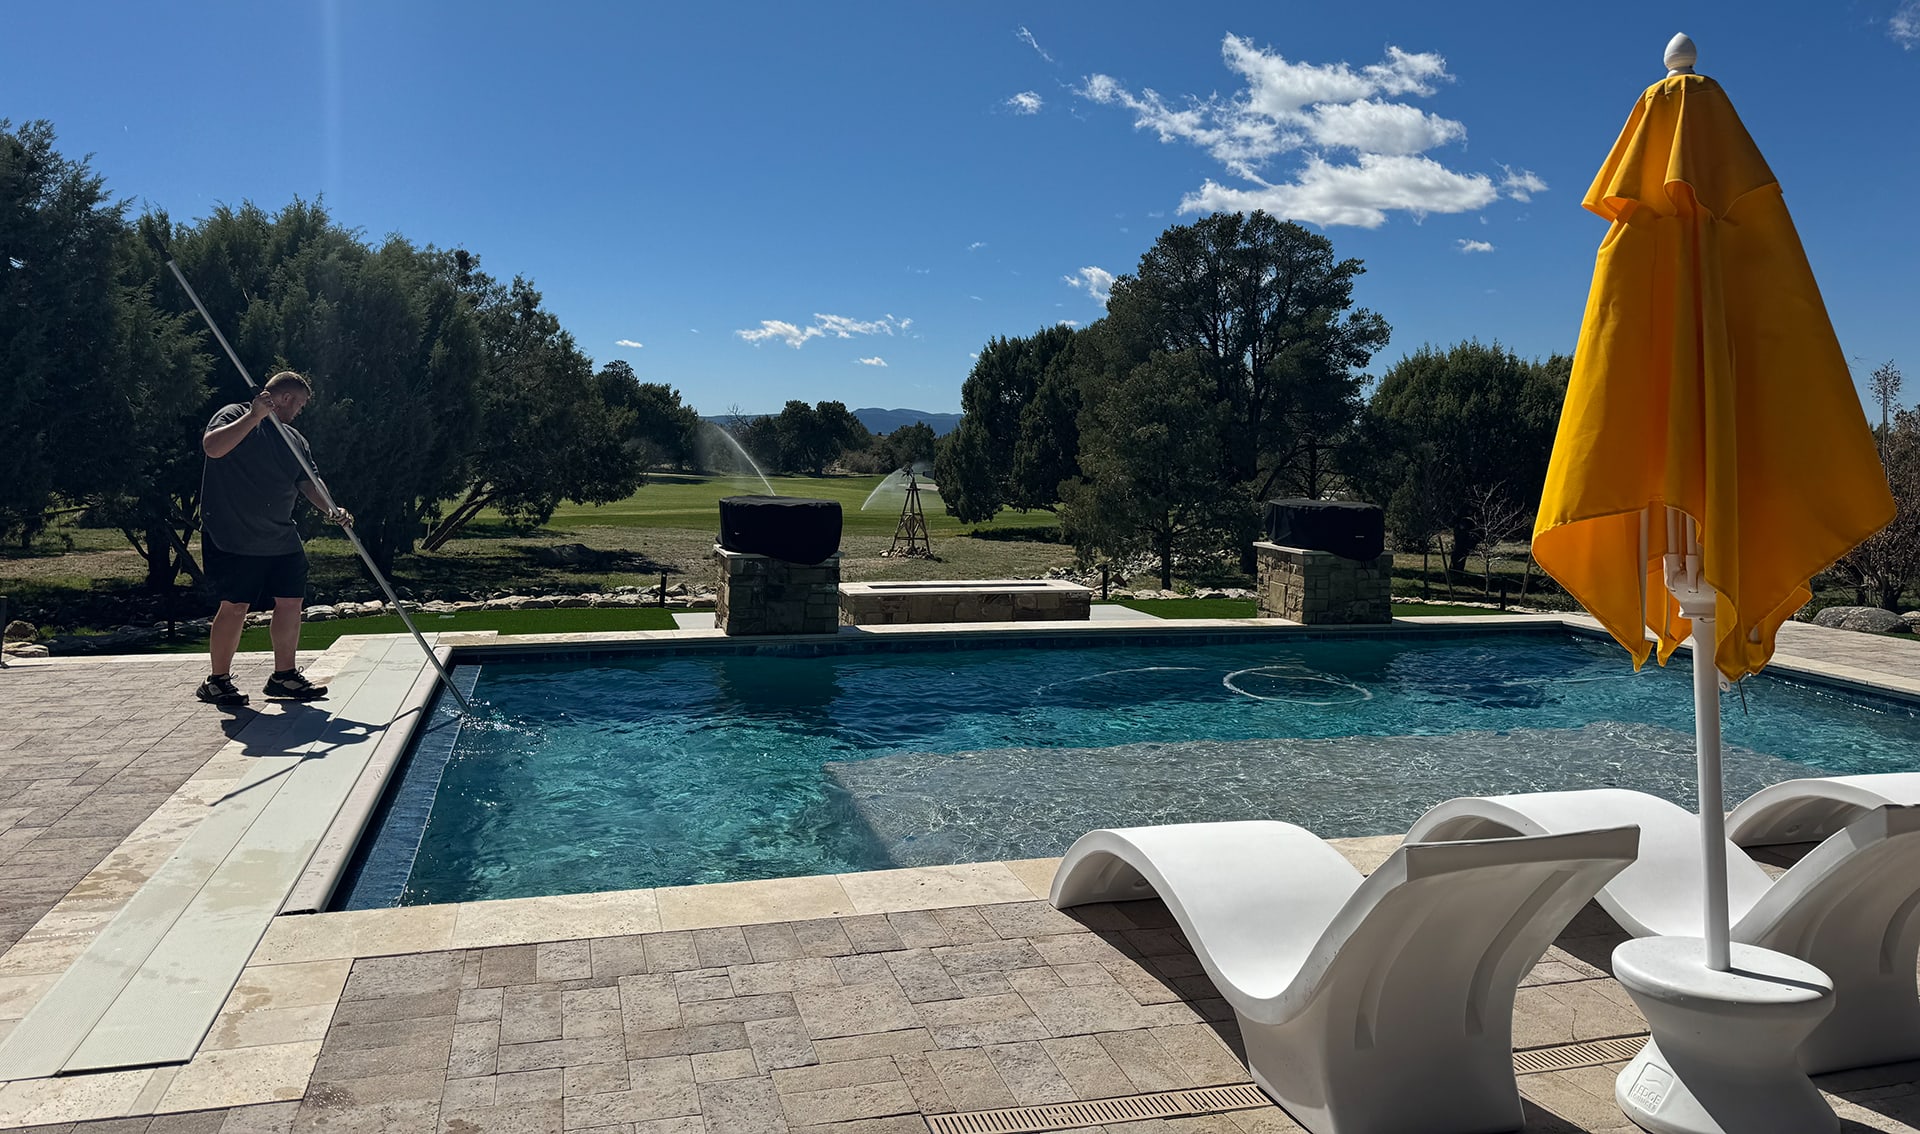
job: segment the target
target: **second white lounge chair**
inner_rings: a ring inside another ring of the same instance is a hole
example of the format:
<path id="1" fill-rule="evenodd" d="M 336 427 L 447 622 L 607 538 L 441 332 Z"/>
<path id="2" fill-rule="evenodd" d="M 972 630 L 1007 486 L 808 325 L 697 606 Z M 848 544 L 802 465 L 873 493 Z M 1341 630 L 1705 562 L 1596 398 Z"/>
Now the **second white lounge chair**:
<path id="1" fill-rule="evenodd" d="M 1920 773 L 1880 773 L 1859 775 L 1794 779 L 1771 785 L 1754 793 L 1728 814 L 1727 839 L 1740 846 L 1752 846 L 1821 841 L 1868 811 L 1884 804 L 1920 804 Z"/>
<path id="2" fill-rule="evenodd" d="M 1829 976 L 1835 986 L 1835 1008 L 1799 1050 L 1802 1065 L 1810 1074 L 1920 1058 L 1920 991 L 1915 988 L 1920 955 L 1920 807 L 1882 805 L 1864 809 L 1776 880 L 1730 841 L 1726 847 L 1731 940 L 1774 950 L 1811 963 Z M 1703 909 L 1698 820 L 1694 814 L 1662 798 L 1622 788 L 1458 798 L 1439 804 L 1414 823 L 1409 840 L 1482 839 L 1503 834 L 1530 835 L 1616 823 L 1633 823 L 1641 829 L 1640 857 L 1601 890 L 1595 900 L 1632 936 L 1701 936 Z"/>
<path id="3" fill-rule="evenodd" d="M 1533 838 L 1403 846 L 1365 879 L 1336 851 L 1305 829 L 1276 821 L 1248 821 L 1092 831 L 1072 844 L 1056 874 L 1051 897 L 1056 908 L 1159 896 L 1173 913 L 1209 978 L 1236 1012 L 1253 1080 L 1314 1134 L 1477 1134 L 1520 1128 L 1523 1116 L 1511 1061 L 1511 1020 L 1517 984 L 1575 912 L 1633 859 L 1638 835 L 1633 829 L 1592 830 Z"/>

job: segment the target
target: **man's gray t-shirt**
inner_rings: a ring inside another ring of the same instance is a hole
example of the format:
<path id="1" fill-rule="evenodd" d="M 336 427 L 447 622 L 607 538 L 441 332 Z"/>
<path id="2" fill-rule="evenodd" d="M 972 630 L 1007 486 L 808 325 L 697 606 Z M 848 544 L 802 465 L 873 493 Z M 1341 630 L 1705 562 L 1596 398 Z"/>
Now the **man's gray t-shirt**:
<path id="1" fill-rule="evenodd" d="M 262 421 L 226 456 L 205 459 L 201 495 L 203 532 L 222 550 L 233 554 L 263 556 L 279 555 L 301 550 L 302 540 L 292 518 L 300 483 L 308 478 L 280 436 L 274 422 Z M 221 408 L 208 423 L 206 432 L 245 418 L 250 406 L 238 403 Z M 288 431 L 311 464 L 311 453 L 303 436 L 289 426 Z"/>

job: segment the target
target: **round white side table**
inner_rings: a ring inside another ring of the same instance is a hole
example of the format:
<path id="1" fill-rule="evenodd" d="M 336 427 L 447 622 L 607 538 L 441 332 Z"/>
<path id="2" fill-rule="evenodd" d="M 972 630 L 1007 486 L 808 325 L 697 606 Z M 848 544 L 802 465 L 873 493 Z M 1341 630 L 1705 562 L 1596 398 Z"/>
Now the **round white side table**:
<path id="1" fill-rule="evenodd" d="M 1612 954 L 1614 974 L 1648 1019 L 1651 1039 L 1616 1079 L 1616 1100 L 1629 1119 L 1654 1134 L 1811 1134 L 1838 1130 L 1839 1120 L 1798 1063 L 1797 1047 L 1834 1006 L 1831 980 L 1815 966 L 1784 954 L 1736 943 L 1731 946 L 1731 971 L 1708 970 L 1704 939 L 1691 937 L 1649 937 L 1625 941 Z"/>

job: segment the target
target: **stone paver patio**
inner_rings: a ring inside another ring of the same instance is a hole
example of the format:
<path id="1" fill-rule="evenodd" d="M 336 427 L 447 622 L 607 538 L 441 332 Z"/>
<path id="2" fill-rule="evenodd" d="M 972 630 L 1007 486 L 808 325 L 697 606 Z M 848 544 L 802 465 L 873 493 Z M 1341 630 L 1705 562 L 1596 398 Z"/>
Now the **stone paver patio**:
<path id="1" fill-rule="evenodd" d="M 1051 860 L 277 919 L 198 1054 L 186 1065 L 0 1084 L 0 1128 L 87 1132 L 574 1131 L 669 1134 L 925 1132 L 927 1115 L 1246 1082 L 1233 1021 L 1162 905 L 1153 901 L 1055 911 L 1044 900 Z M 228 716 L 189 700 L 204 663 L 196 657 L 16 664 L 0 672 L 0 1039 L 183 836 L 178 801 L 230 777 L 229 740 L 253 715 Z M 1516 1002 L 1514 1046 L 1523 1051 L 1644 1034 L 1644 1022 L 1606 968 L 1619 931 L 1589 906 L 1524 982 Z M 1529 1131 L 1632 1131 L 1612 1101 L 1617 1063 L 1520 1075 Z M 1920 1129 L 1920 1062 L 1821 1077 L 1848 1131 Z M 1920 645 L 1793 628 L 1781 651 L 1920 689 Z M 1091 1128 L 1132 1134 L 1294 1131 L 1300 1127 L 1273 1107 Z M 1391 837 L 1336 843 L 1365 870 L 1392 849 Z M 264 660 L 243 656 L 243 678 L 264 677 Z"/>

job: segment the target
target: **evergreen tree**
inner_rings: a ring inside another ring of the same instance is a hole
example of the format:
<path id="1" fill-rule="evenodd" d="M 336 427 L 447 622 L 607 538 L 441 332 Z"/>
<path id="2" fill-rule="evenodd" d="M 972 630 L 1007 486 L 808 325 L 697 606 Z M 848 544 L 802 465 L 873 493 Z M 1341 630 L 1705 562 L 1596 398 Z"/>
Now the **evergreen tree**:
<path id="1" fill-rule="evenodd" d="M 622 445 L 633 411 L 606 404 L 590 362 L 543 304 L 540 293 L 524 277 L 504 286 L 478 270 L 477 259 L 464 252 L 455 253 L 456 279 L 478 318 L 484 359 L 475 387 L 480 412 L 478 433 L 462 464 L 457 502 L 421 544 L 424 550 L 436 550 L 485 508 L 496 508 L 514 529 L 530 530 L 545 522 L 561 500 L 605 504 L 632 494 L 645 472 Z"/>
<path id="2" fill-rule="evenodd" d="M 947 512 L 966 522 L 989 520 L 1004 506 L 1051 509 L 1055 503 L 1063 466 L 1052 457 L 1063 456 L 1069 463 L 1078 439 L 1056 432 L 1063 427 L 1069 429 L 1078 403 L 1067 387 L 1068 350 L 1077 332 L 1062 325 L 1041 330 L 1026 338 L 994 338 L 983 348 L 962 388 L 962 422 L 940 447 L 935 459 L 935 474 Z M 1053 386 L 1045 406 L 1030 417 L 1027 412 L 1045 382 Z M 1016 450 L 1027 452 L 1016 477 Z"/>
<path id="3" fill-rule="evenodd" d="M 29 540 L 43 528 L 59 497 L 84 497 L 112 487 L 123 476 L 124 454 L 101 440 L 126 435 L 135 414 L 121 369 L 130 313 L 120 271 L 126 227 L 123 206 L 108 199 L 103 180 L 82 161 L 67 160 L 54 149 L 54 130 L 43 120 L 17 128 L 0 118 L 0 377 L 0 536 Z"/>
<path id="4" fill-rule="evenodd" d="M 1396 525 L 1411 524 L 1402 542 L 1428 531 L 1450 531 L 1449 568 L 1459 571 L 1483 539 L 1475 502 L 1497 489 L 1529 518 L 1537 510 L 1571 365 L 1570 356 L 1554 356 L 1543 362 L 1525 362 L 1503 347 L 1468 341 L 1439 352 L 1426 345 L 1389 369 L 1368 401 L 1354 446 L 1345 455 L 1344 468 L 1374 499 L 1390 501 Z"/>
<path id="5" fill-rule="evenodd" d="M 1101 552 L 1114 557 L 1149 550 L 1158 561 L 1162 588 L 1170 587 L 1177 559 L 1213 559 L 1230 546 L 1231 535 L 1245 526 L 1248 506 L 1243 492 L 1223 492 L 1219 477 L 1219 454 L 1232 423 L 1202 356 L 1189 352 L 1177 355 L 1159 354 L 1090 395 L 1079 419 L 1081 476 L 1062 485 L 1061 529 L 1084 559 Z"/>

